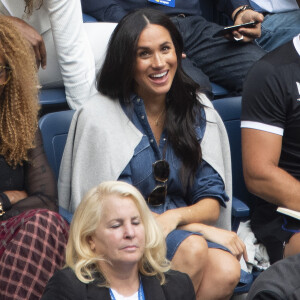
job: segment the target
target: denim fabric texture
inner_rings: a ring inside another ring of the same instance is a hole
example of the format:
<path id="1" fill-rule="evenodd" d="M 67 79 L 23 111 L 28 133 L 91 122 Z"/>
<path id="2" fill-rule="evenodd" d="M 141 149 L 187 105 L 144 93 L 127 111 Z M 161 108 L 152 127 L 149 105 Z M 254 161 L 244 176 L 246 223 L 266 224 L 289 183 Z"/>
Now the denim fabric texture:
<path id="1" fill-rule="evenodd" d="M 158 146 L 149 124 L 147 120 L 145 108 L 142 99 L 136 96 L 132 96 L 132 105 L 130 106 L 123 104 L 122 106 L 128 117 L 139 130 L 143 133 L 143 137 L 141 141 L 135 149 L 133 157 L 120 176 L 118 180 L 122 180 L 134 185 L 143 195 L 146 200 L 152 191 L 160 183 L 156 181 L 153 174 L 152 165 L 155 161 L 160 160 L 164 158 L 169 163 L 170 169 L 170 174 L 167 183 L 167 195 L 165 203 L 159 206 L 148 206 L 152 211 L 160 214 L 167 210 L 190 205 L 195 204 L 203 198 L 210 197 L 217 198 L 221 205 L 225 206 L 225 202 L 229 200 L 225 192 L 224 182 L 216 171 L 207 163 L 203 160 L 198 168 L 193 185 L 187 188 L 182 186 L 179 176 L 179 171 L 181 162 L 174 152 L 171 146 L 167 144 L 167 136 L 164 130 Z M 179 230 L 176 230 L 167 241 L 168 251 L 174 254 L 178 246 L 189 234 L 175 233 Z M 199 113 L 199 117 L 195 129 L 200 143 L 205 131 L 205 114 L 203 108 Z"/>
<path id="2" fill-rule="evenodd" d="M 166 237 L 167 251 L 167 255 L 166 255 L 169 260 L 173 260 L 172 259 L 177 249 L 183 240 L 190 236 L 191 235 L 195 234 L 201 236 L 202 236 L 202 234 L 189 231 L 181 230 L 174 230 Z M 208 248 L 212 248 L 219 249 L 230 252 L 231 254 L 230 250 L 223 246 L 219 244 L 212 242 L 207 241 Z"/>
<path id="3" fill-rule="evenodd" d="M 296 35 L 300 33 L 300 9 L 292 11 L 280 13 L 270 14 L 266 15 L 262 24 L 262 34 L 260 38 L 256 40 L 257 44 L 265 50 L 269 52 L 281 45 L 293 39 Z"/>

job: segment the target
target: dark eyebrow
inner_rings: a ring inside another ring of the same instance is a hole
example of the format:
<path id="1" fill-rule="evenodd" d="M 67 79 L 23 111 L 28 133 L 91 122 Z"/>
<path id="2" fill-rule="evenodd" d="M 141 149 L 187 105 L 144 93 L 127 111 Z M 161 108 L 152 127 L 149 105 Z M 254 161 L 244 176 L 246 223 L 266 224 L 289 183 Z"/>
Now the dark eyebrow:
<path id="1" fill-rule="evenodd" d="M 163 46 L 173 44 L 171 42 L 167 41 L 162 44 L 160 45 Z"/>
<path id="2" fill-rule="evenodd" d="M 144 46 L 141 46 L 137 48 L 137 51 L 142 50 L 149 50 L 152 48 Z M 161 47 L 172 44 L 171 42 L 167 41 L 163 42 L 160 46 Z"/>
<path id="3" fill-rule="evenodd" d="M 145 47 L 141 46 L 143 47 L 139 47 L 138 46 L 137 51 L 142 50 L 148 50 L 151 48 L 147 47 Z"/>

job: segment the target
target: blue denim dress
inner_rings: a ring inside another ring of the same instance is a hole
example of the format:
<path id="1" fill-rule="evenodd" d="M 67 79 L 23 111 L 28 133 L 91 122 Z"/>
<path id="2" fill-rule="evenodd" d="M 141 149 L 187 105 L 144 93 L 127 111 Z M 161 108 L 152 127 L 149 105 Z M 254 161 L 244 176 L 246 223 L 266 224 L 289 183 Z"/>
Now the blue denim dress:
<path id="1" fill-rule="evenodd" d="M 166 145 L 167 141 L 167 136 L 164 130 L 158 146 L 147 119 L 143 100 L 135 95 L 131 96 L 132 105 L 128 105 L 122 104 L 122 108 L 128 117 L 132 122 L 143 134 L 142 140 L 134 150 L 134 154 L 131 160 L 120 175 L 119 180 L 127 182 L 135 186 L 141 192 L 146 200 L 158 183 L 155 179 L 153 173 L 152 165 L 155 161 L 163 159 L 164 152 L 164 159 L 169 162 L 170 172 L 167 184 L 167 195 L 165 203 L 159 206 L 154 206 L 148 205 L 151 211 L 161 214 L 167 210 L 192 205 L 204 198 L 210 197 L 218 199 L 221 206 L 226 206 L 225 202 L 229 200 L 225 190 L 224 183 L 220 176 L 204 159 L 198 167 L 193 185 L 186 188 L 183 187 L 179 177 L 179 170 L 181 165 L 181 161 L 175 154 L 170 144 Z M 166 237 L 167 249 L 167 257 L 171 260 L 181 242 L 187 237 L 192 234 L 202 234 L 181 230 L 174 230 Z M 200 143 L 204 135 L 206 122 L 204 109 L 201 109 L 197 123 L 195 127 L 198 139 Z M 218 248 L 227 250 L 224 246 L 208 242 L 209 247 Z"/>

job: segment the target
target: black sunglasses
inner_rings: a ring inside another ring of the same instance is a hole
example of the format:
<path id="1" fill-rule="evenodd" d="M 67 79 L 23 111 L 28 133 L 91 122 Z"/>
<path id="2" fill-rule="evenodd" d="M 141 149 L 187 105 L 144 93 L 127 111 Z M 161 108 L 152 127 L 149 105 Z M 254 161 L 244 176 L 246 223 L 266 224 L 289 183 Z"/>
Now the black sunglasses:
<path id="1" fill-rule="evenodd" d="M 153 172 L 155 179 L 156 180 L 163 183 L 164 184 L 157 185 L 153 190 L 148 197 L 147 201 L 149 205 L 157 206 L 162 205 L 165 201 L 167 193 L 167 187 L 166 183 L 169 177 L 170 170 L 168 161 L 163 160 L 159 160 L 155 162 L 154 162 L 152 166 L 153 168 Z"/>

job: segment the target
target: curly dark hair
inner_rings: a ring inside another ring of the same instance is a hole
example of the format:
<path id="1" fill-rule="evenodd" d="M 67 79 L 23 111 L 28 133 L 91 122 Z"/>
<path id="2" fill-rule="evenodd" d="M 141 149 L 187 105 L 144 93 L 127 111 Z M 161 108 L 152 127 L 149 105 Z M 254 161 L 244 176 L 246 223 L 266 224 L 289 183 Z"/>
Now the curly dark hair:
<path id="1" fill-rule="evenodd" d="M 38 100 L 38 83 L 36 63 L 34 54 L 32 49 L 27 42 L 13 25 L 7 17 L 0 17 L 0 54 L 5 61 L 6 65 L 10 67 L 10 79 L 3 89 L 0 99 L 0 154 L 3 155 L 8 164 L 12 166 L 22 165 L 23 161 L 28 161 L 28 150 L 34 148 L 34 140 L 38 124 L 38 112 L 40 107 Z"/>

